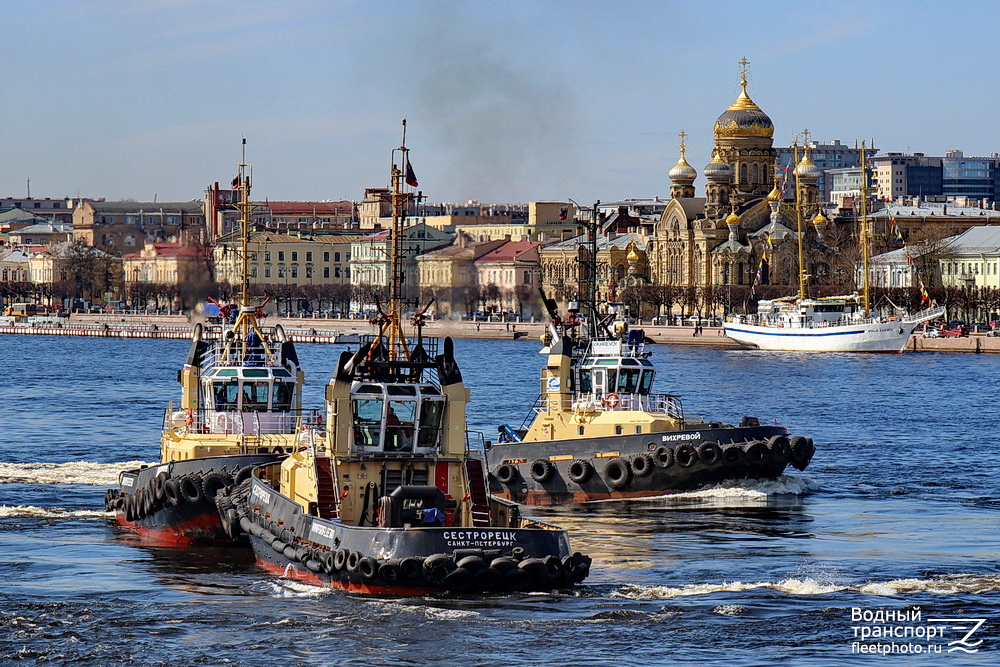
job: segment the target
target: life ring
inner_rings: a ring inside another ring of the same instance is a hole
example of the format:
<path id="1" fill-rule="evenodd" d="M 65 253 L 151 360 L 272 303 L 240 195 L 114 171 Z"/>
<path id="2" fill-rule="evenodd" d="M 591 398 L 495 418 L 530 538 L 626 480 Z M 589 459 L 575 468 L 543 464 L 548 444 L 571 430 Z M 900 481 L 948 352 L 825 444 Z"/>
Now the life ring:
<path id="1" fill-rule="evenodd" d="M 180 487 L 180 494 L 186 502 L 194 504 L 200 502 L 204 496 L 201 484 L 199 479 L 195 474 L 182 477 L 179 481 Z"/>
<path id="2" fill-rule="evenodd" d="M 788 463 L 790 454 L 789 441 L 787 437 L 783 435 L 776 435 L 769 439 L 767 444 L 773 461 L 778 464 Z"/>
<path id="3" fill-rule="evenodd" d="M 712 441 L 701 443 L 697 448 L 698 456 L 702 463 L 709 467 L 715 465 L 722 459 L 722 450 L 718 443 Z"/>
<path id="4" fill-rule="evenodd" d="M 497 468 L 495 474 L 497 480 L 503 484 L 509 484 L 513 483 L 517 476 L 517 468 L 510 464 L 503 464 Z"/>
<path id="5" fill-rule="evenodd" d="M 188 408 L 186 416 L 186 424 L 189 429 L 192 427 L 194 421 L 192 409 Z"/>
<path id="6" fill-rule="evenodd" d="M 656 450 L 654 454 L 654 459 L 655 463 L 658 467 L 667 468 L 671 467 L 674 462 L 674 452 L 672 448 L 665 445 L 661 445 Z"/>
<path id="7" fill-rule="evenodd" d="M 576 484 L 582 484 L 588 481 L 592 476 L 594 472 L 594 467 L 589 460 L 581 459 L 576 459 L 571 464 L 569 468 L 569 479 Z"/>
<path id="8" fill-rule="evenodd" d="M 555 467 L 552 462 L 542 458 L 532 461 L 530 468 L 530 475 L 533 480 L 539 483 L 543 483 L 548 481 L 555 475 Z"/>
<path id="9" fill-rule="evenodd" d="M 628 461 L 619 457 L 615 457 L 608 462 L 604 469 L 604 474 L 608 483 L 613 489 L 620 490 L 626 488 L 631 482 L 633 473 Z"/>
<path id="10" fill-rule="evenodd" d="M 688 468 L 694 465 L 698 459 L 697 453 L 693 446 L 685 443 L 676 447 L 674 454 L 674 458 L 678 465 L 683 468 Z"/>
<path id="11" fill-rule="evenodd" d="M 633 470 L 636 477 L 641 478 L 649 476 L 653 471 L 655 464 L 652 454 L 647 453 L 640 453 L 632 456 L 630 462 Z"/>
<path id="12" fill-rule="evenodd" d="M 613 409 L 619 405 L 620 399 L 619 395 L 615 393 L 609 393 L 603 398 L 602 405 L 607 408 Z"/>

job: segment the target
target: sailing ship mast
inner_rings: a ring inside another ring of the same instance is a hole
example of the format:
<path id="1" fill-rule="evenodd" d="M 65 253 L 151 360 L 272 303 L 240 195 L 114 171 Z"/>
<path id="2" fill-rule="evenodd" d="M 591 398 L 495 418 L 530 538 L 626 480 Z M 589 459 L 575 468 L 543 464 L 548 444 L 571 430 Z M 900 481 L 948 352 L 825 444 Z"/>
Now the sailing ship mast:
<path id="1" fill-rule="evenodd" d="M 862 140 L 860 156 L 861 173 L 860 188 L 860 237 L 863 266 L 863 300 L 864 314 L 866 318 L 870 316 L 870 296 L 869 273 L 870 241 L 870 235 L 867 206 L 868 194 L 868 170 L 866 158 L 866 145 Z"/>
<path id="2" fill-rule="evenodd" d="M 796 221 L 798 245 L 798 279 L 798 300 L 800 301 L 806 297 L 806 282 L 805 278 L 806 274 L 804 262 L 804 239 L 801 206 L 801 192 L 799 174 L 798 147 L 797 136 L 793 141 L 793 157 L 796 167 L 794 171 L 795 185 L 795 199 Z M 808 134 L 806 134 L 806 140 L 804 144 L 805 154 L 808 155 Z"/>

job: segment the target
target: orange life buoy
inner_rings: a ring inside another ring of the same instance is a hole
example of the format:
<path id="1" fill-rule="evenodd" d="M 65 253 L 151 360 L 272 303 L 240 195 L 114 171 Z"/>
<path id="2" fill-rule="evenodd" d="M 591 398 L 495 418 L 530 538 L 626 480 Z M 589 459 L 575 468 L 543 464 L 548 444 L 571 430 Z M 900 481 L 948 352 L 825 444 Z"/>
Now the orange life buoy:
<path id="1" fill-rule="evenodd" d="M 604 406 L 610 408 L 614 408 L 618 406 L 619 402 L 619 396 L 615 393 L 610 393 L 605 396 L 603 403 Z"/>
<path id="2" fill-rule="evenodd" d="M 193 416 L 192 411 L 193 410 L 189 409 L 187 411 L 187 415 L 186 422 L 189 427 L 193 424 Z"/>

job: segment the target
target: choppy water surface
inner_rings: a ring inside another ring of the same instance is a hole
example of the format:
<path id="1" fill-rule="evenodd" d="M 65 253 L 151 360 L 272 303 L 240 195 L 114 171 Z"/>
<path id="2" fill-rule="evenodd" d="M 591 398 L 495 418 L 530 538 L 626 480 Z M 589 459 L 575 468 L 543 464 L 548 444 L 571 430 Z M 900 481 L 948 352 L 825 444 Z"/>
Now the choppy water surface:
<path id="1" fill-rule="evenodd" d="M 667 664 L 697 661 L 725 665 L 834 664 L 867 660 L 929 664 L 997 664 L 1000 659 L 1000 456 L 996 382 L 1000 356 L 934 354 L 817 356 L 654 346 L 659 391 L 682 393 L 686 411 L 733 423 L 747 413 L 815 438 L 818 452 L 809 470 L 766 483 L 731 485 L 656 500 L 528 510 L 571 530 L 572 547 L 594 557 L 593 575 L 573 594 L 421 599 L 367 599 L 272 579 L 239 550 L 151 548 L 115 531 L 102 509 L 102 495 L 123 468 L 157 460 L 159 424 L 166 401 L 179 397 L 175 377 L 188 343 L 169 341 L 0 336 L 0 396 L 0 660 L 91 665 L 138 664 L 336 665 L 343 664 Z M 458 357 L 473 395 L 471 426 L 491 437 L 500 421 L 519 425 L 537 393 L 537 372 L 544 360 L 530 341 L 457 341 Z M 318 405 L 340 347 L 300 346 L 311 405 Z M 910 626 L 907 636 L 866 640 L 924 654 L 862 655 L 851 644 L 882 626 Z M 920 623 L 852 621 L 852 608 L 868 615 L 921 613 Z M 962 645 L 958 621 L 927 622 L 932 619 L 987 619 Z M 943 628 L 934 640 L 923 636 L 930 625 Z"/>

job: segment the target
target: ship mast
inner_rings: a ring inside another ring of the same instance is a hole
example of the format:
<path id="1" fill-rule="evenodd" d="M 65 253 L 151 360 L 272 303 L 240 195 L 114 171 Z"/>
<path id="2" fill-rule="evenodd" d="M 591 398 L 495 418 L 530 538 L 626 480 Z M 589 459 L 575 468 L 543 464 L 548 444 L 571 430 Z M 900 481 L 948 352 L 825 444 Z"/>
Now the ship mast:
<path id="1" fill-rule="evenodd" d="M 801 194 L 799 174 L 798 151 L 797 136 L 793 141 L 793 159 L 796 165 L 794 172 L 795 182 L 795 199 L 796 221 L 798 244 L 798 265 L 799 269 L 798 300 L 803 300 L 806 296 L 806 282 L 805 278 L 806 274 L 804 262 L 804 239 L 801 208 Z M 808 146 L 807 139 L 803 149 L 808 153 Z"/>
<path id="2" fill-rule="evenodd" d="M 870 235 L 867 206 L 868 192 L 868 178 L 865 142 L 862 140 L 860 156 L 861 173 L 860 188 L 860 235 L 863 269 L 863 304 L 865 317 L 869 317 L 870 313 L 869 261 L 870 253 Z"/>
<path id="3" fill-rule="evenodd" d="M 246 139 L 242 138 L 242 147 L 241 162 L 238 166 L 237 186 L 240 190 L 240 200 L 237 205 L 240 215 L 241 249 L 241 284 L 240 307 L 250 306 L 249 269 L 249 254 L 248 250 L 250 218 L 252 210 L 249 197 L 251 184 L 249 176 L 252 170 L 246 162 Z"/>
<path id="4" fill-rule="evenodd" d="M 404 185 L 417 185 L 408 158 L 409 149 L 405 147 L 406 119 L 402 123 L 403 130 L 401 147 L 392 150 L 391 169 L 392 191 L 390 196 L 392 207 L 392 224 L 390 232 L 390 249 L 389 298 L 388 311 L 380 320 L 379 337 L 387 338 L 390 360 L 409 360 L 409 352 L 401 326 L 403 268 L 401 239 L 407 206 L 416 197 L 412 191 L 404 191 Z"/>

